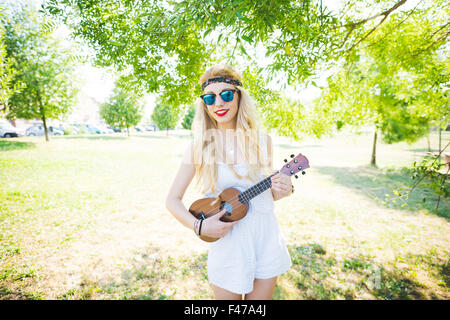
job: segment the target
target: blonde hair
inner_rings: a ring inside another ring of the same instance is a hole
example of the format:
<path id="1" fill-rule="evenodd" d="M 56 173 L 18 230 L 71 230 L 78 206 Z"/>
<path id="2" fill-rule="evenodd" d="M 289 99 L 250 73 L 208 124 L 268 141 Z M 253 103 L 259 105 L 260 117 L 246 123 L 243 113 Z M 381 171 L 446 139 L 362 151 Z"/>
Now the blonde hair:
<path id="1" fill-rule="evenodd" d="M 218 162 L 226 158 L 224 155 L 220 137 L 221 132 L 218 129 L 216 120 L 210 116 L 206 105 L 200 97 L 196 102 L 196 110 L 192 126 L 194 140 L 193 143 L 193 158 L 195 169 L 196 184 L 202 193 L 210 189 L 216 196 L 215 184 L 217 179 L 218 166 Z M 244 157 L 249 169 L 246 176 L 239 175 L 235 170 L 232 164 L 228 163 L 228 166 L 238 179 L 247 178 L 255 183 L 258 182 L 258 173 L 270 174 L 269 161 L 269 156 L 266 160 L 262 153 L 262 149 L 260 145 L 259 138 L 261 123 L 259 116 L 252 99 L 243 87 L 239 86 L 234 86 L 240 91 L 236 125 L 236 134 L 238 143 L 238 147 Z M 242 82 L 241 76 L 235 69 L 228 65 L 216 65 L 207 70 L 200 78 L 199 83 L 200 85 L 207 80 L 213 77 L 227 76 Z"/>

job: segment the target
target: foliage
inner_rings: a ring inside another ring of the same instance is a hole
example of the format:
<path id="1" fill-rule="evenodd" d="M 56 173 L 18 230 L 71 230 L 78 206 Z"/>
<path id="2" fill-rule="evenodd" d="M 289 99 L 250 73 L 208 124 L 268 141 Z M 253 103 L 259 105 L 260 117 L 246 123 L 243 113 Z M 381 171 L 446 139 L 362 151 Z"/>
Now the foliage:
<path id="1" fill-rule="evenodd" d="M 100 108 L 100 115 L 108 125 L 122 129 L 126 128 L 129 136 L 129 128 L 138 124 L 142 117 L 142 111 L 143 107 L 139 100 L 139 96 L 132 94 L 120 87 L 116 87 L 108 102 L 102 104 Z"/>
<path id="2" fill-rule="evenodd" d="M 191 104 L 200 92 L 197 81 L 202 72 L 211 64 L 227 62 L 244 71 L 244 80 L 258 79 L 258 85 L 251 90 L 266 117 L 265 124 L 269 127 L 278 129 L 277 123 L 284 117 L 283 110 L 276 102 L 279 98 L 279 91 L 269 89 L 268 82 L 275 81 L 280 89 L 287 85 L 307 85 L 320 68 L 326 69 L 331 66 L 359 55 L 358 51 L 362 46 L 380 41 L 384 44 L 392 44 L 405 33 L 402 27 L 411 21 L 417 21 L 420 32 L 413 32 L 416 55 L 426 55 L 445 43 L 448 36 L 449 25 L 439 12 L 449 12 L 445 0 L 421 1 L 412 7 L 403 0 L 363 1 L 346 1 L 338 11 L 332 11 L 318 0 L 276 1 L 232 0 L 188 0 L 177 1 L 151 0 L 146 1 L 108 0 L 97 2 L 82 0 L 49 0 L 43 7 L 44 12 L 57 17 L 72 28 L 75 36 L 83 39 L 95 49 L 97 64 L 111 66 L 125 73 L 136 88 L 158 93 L 164 102 L 171 106 L 174 114 L 182 113 L 180 106 Z M 326 128 L 313 117 L 307 117 L 309 132 L 323 135 Z M 295 135 L 295 123 L 285 122 L 286 128 L 280 134 Z M 400 63 L 405 56 L 393 54 L 392 62 Z M 322 117 L 330 117 L 332 113 L 322 112 Z M 397 117 L 396 122 L 402 123 L 405 119 Z M 244 81 L 246 86 L 252 86 L 251 81 Z M 287 121 L 296 121 L 295 116 Z M 424 22 L 425 15 L 431 17 Z M 411 35 L 409 30 L 405 38 Z M 330 118 L 324 118 L 326 124 Z M 401 138 L 393 136 L 392 140 Z"/>
<path id="3" fill-rule="evenodd" d="M 183 121 L 181 124 L 184 129 L 190 130 L 191 128 L 195 113 L 195 108 L 194 106 L 190 106 L 188 110 L 188 112 L 183 119 Z"/>
<path id="4" fill-rule="evenodd" d="M 12 63 L 11 59 L 7 57 L 6 47 L 4 43 L 4 39 L 5 33 L 4 23 L 3 22 L 0 25 L 0 110 L 6 113 L 6 107 L 8 99 L 17 88 L 12 88 L 11 84 L 15 70 L 12 67 Z M 0 6 L 0 20 L 3 21 L 6 16 L 5 10 L 6 9 Z"/>
<path id="5" fill-rule="evenodd" d="M 73 104 L 76 92 L 73 75 L 74 67 L 70 49 L 64 48 L 60 42 L 47 33 L 43 25 L 42 17 L 37 16 L 34 11 L 27 6 L 11 8 L 14 13 L 2 21 L 5 32 L 4 43 L 8 59 L 11 59 L 15 72 L 11 82 L 11 87 L 20 87 L 20 90 L 15 90 L 8 100 L 8 110 L 7 117 L 12 119 L 19 118 L 31 119 L 38 118 L 43 121 L 47 141 L 48 134 L 46 119 L 51 118 L 57 118 L 68 112 Z"/>
<path id="6" fill-rule="evenodd" d="M 429 21 L 434 16 L 430 14 L 415 20 L 408 20 L 400 15 L 391 18 L 389 22 L 381 26 L 368 45 L 349 56 L 344 66 L 328 79 L 328 87 L 324 89 L 318 108 L 324 109 L 334 121 L 337 129 L 341 129 L 344 125 L 361 126 L 375 126 L 375 132 L 381 132 L 383 140 L 388 143 L 406 141 L 410 143 L 425 135 L 433 125 L 443 126 L 447 124 L 449 112 L 448 82 L 450 78 L 450 71 L 448 67 L 449 57 L 436 45 L 429 45 L 425 52 L 422 38 L 436 30 L 434 24 L 441 21 Z M 391 32 L 397 28 L 399 32 Z"/>
<path id="7" fill-rule="evenodd" d="M 172 113 L 172 110 L 169 105 L 160 102 L 156 104 L 156 105 L 151 116 L 152 121 L 156 124 L 160 131 L 161 130 L 166 130 L 166 134 L 168 134 L 168 129 L 173 129 L 178 121 L 178 120 L 177 116 Z"/>
<path id="8" fill-rule="evenodd" d="M 415 161 L 413 162 L 411 170 L 411 177 L 414 183 L 410 188 L 401 188 L 403 189 L 394 188 L 393 193 L 397 196 L 391 200 L 395 202 L 399 200 L 403 200 L 403 206 L 405 206 L 410 195 L 419 185 L 430 190 L 432 196 L 437 196 L 435 210 L 437 214 L 441 200 L 441 197 L 444 201 L 450 197 L 450 185 L 447 181 L 449 174 L 449 168 L 443 172 L 442 168 L 443 164 L 439 164 L 438 160 L 441 156 L 442 152 L 450 145 L 450 143 L 440 151 L 439 154 L 433 157 L 426 157 L 419 162 Z M 427 194 L 423 194 L 422 201 L 424 202 L 435 199 L 430 198 Z"/>

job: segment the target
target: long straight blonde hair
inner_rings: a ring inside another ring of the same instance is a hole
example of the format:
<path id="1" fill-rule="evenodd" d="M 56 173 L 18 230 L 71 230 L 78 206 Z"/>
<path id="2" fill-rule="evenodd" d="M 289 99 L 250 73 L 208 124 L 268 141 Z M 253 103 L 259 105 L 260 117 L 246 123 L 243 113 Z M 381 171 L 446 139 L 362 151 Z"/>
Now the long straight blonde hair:
<path id="1" fill-rule="evenodd" d="M 217 196 L 215 185 L 218 174 L 218 162 L 222 161 L 226 158 L 223 151 L 222 139 L 220 138 L 221 132 L 218 128 L 216 120 L 210 116 L 206 105 L 200 97 L 196 102 L 196 110 L 192 125 L 193 137 L 193 157 L 195 169 L 196 185 L 202 193 L 210 190 Z M 239 149 L 244 157 L 249 169 L 246 176 L 239 175 L 235 170 L 233 164 L 227 163 L 231 170 L 238 179 L 247 178 L 255 183 L 258 183 L 259 173 L 269 175 L 271 170 L 269 166 L 269 155 L 266 160 L 262 153 L 262 148 L 260 145 L 261 121 L 252 99 L 243 87 L 235 86 L 240 91 L 236 127 L 236 135 Z M 214 77 L 227 76 L 242 82 L 240 74 L 232 67 L 228 65 L 216 65 L 207 70 L 200 78 L 199 82 L 200 86 L 205 81 Z M 263 143 L 267 143 L 265 138 Z"/>

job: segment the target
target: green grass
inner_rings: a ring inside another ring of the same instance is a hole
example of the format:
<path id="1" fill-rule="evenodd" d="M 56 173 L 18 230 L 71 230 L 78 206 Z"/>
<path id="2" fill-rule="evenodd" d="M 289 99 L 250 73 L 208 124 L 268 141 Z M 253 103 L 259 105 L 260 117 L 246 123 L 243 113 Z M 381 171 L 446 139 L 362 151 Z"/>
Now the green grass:
<path id="1" fill-rule="evenodd" d="M 151 133 L 126 137 L 121 135 L 53 137 L 47 144 L 43 138 L 0 139 L 0 283 L 0 299 L 213 299 L 207 279 L 207 244 L 198 240 L 192 232 L 179 224 L 165 208 L 164 201 L 183 154 L 188 135 Z M 299 180 L 292 179 L 296 189 L 294 195 L 276 202 L 276 211 L 294 266 L 278 280 L 274 299 L 450 299 L 449 234 L 450 202 L 441 200 L 439 212 L 434 212 L 435 204 L 432 194 L 425 203 L 421 200 L 428 190 L 419 188 L 411 194 L 405 207 L 401 201 L 394 202 L 392 189 L 412 185 L 408 168 L 414 160 L 420 160 L 426 151 L 425 138 L 411 145 L 402 143 L 394 145 L 378 144 L 376 169 L 369 166 L 372 137 L 368 134 L 343 134 L 336 137 L 296 142 L 274 136 L 274 163 L 281 166 L 290 154 L 301 152 L 309 158 L 311 167 Z M 201 195 L 190 187 L 183 198 L 186 208 Z M 437 146 L 437 135 L 431 135 L 432 146 Z M 446 132 L 444 142 L 450 139 Z"/>

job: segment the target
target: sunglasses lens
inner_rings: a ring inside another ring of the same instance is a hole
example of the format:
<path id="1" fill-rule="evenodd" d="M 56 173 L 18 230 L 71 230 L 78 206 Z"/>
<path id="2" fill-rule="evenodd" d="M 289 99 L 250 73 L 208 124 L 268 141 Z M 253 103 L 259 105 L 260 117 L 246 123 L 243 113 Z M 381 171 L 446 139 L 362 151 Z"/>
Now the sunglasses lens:
<path id="1" fill-rule="evenodd" d="M 221 93 L 220 94 L 221 97 L 224 102 L 231 102 L 233 100 L 234 96 L 234 92 L 231 90 L 226 90 L 228 91 L 224 91 Z"/>
<path id="2" fill-rule="evenodd" d="M 208 105 L 213 105 L 215 101 L 215 95 L 213 94 L 207 94 L 202 97 L 205 104 Z"/>

